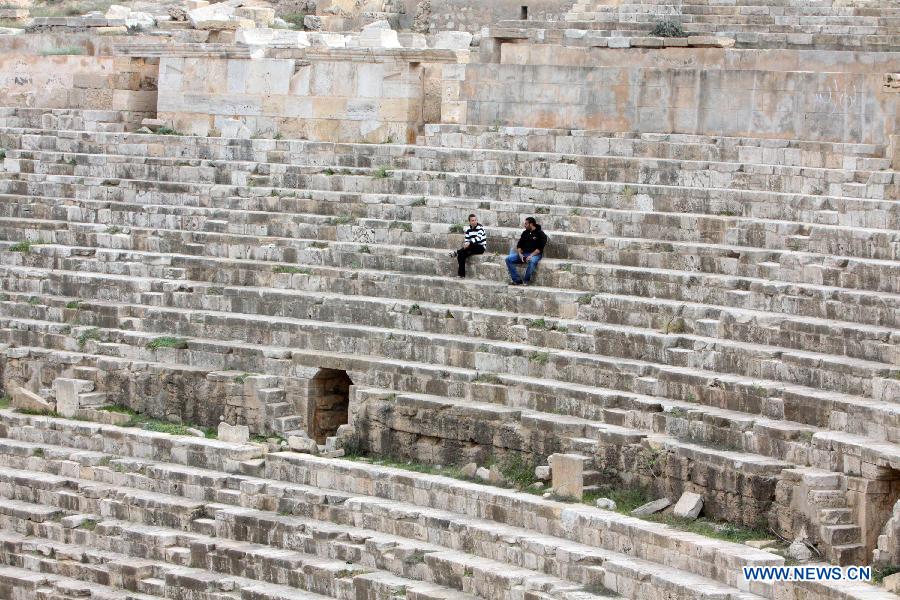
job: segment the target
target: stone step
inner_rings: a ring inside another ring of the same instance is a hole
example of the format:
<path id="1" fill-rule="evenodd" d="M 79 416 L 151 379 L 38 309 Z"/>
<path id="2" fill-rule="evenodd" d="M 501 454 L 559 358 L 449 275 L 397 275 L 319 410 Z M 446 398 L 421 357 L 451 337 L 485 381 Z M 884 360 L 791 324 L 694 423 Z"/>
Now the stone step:
<path id="1" fill-rule="evenodd" d="M 267 307 L 254 308 L 252 298 L 260 292 L 256 290 L 238 290 L 216 287 L 215 297 L 224 293 L 231 297 L 248 295 L 246 307 L 240 311 L 275 318 L 289 316 L 280 312 L 290 305 L 290 314 L 302 314 L 321 321 L 345 320 L 376 327 L 401 327 L 408 314 L 418 313 L 422 315 L 447 318 L 448 313 L 462 322 L 453 331 L 464 334 L 480 320 L 510 329 L 504 338 L 493 334 L 488 338 L 497 341 L 517 341 L 522 338 L 518 330 L 557 330 L 555 335 L 532 334 L 547 339 L 542 342 L 549 348 L 563 349 L 570 347 L 569 342 L 585 335 L 593 336 L 594 351 L 633 359 L 643 354 L 622 353 L 612 344 L 612 339 L 631 339 L 636 346 L 642 344 L 664 350 L 673 348 L 672 331 L 666 327 L 657 331 L 626 326 L 604 325 L 599 322 L 568 319 L 549 324 L 540 315 L 515 315 L 504 312 L 486 311 L 475 312 L 464 307 L 426 303 L 399 302 L 385 298 L 359 295 L 351 297 L 269 291 L 267 295 L 270 300 L 283 299 L 279 312 Z M 839 359 L 820 354 L 806 353 L 739 340 L 720 339 L 719 344 L 738 355 L 749 355 L 748 365 L 762 357 L 781 357 L 783 361 L 810 362 L 816 357 L 819 369 L 838 369 L 841 373 L 865 376 L 869 373 L 878 373 L 880 377 L 890 377 L 890 364 L 843 358 Z M 79 274 L 75 280 L 67 278 L 65 272 L 55 271 L 42 276 L 42 285 L 46 287 L 48 279 L 65 278 L 60 287 L 77 296 L 88 296 L 94 285 L 106 283 L 103 278 L 86 278 Z M 109 295 L 109 301 L 118 300 L 119 318 L 138 315 L 127 305 L 143 303 L 146 292 L 135 294 Z M 90 313 L 105 314 L 104 303 L 85 303 L 78 308 L 79 323 L 85 325 L 94 324 Z M 678 348 L 687 351 L 706 341 L 703 337 L 686 332 L 678 333 Z M 211 310 L 209 303 L 177 302 L 179 309 Z M 444 330 L 441 323 L 430 325 L 426 322 L 425 328 L 438 333 Z M 882 346 L 889 353 L 891 348 L 882 341 L 888 334 L 875 342 L 875 350 Z M 199 281 L 193 290 L 202 291 L 209 288 Z M 130 280 L 119 276 L 118 285 L 124 287 Z M 670 356 L 669 365 L 684 366 Z M 33 296 L 25 296 L 18 301 L 28 300 L 31 307 Z M 15 290 L 15 279 L 6 289 Z M 883 357 L 895 361 L 891 353 Z M 16 301 L 17 296 L 8 296 L 9 300 Z M 204 297 L 192 295 L 187 299 Z M 679 330 L 685 329 L 682 320 Z M 138 283 L 148 283 L 142 279 Z"/>
<path id="2" fill-rule="evenodd" d="M 854 171 L 842 169 L 831 170 L 771 165 L 761 165 L 621 157 L 585 157 L 537 154 L 530 162 L 519 152 L 480 150 L 465 151 L 435 147 L 432 152 L 473 154 L 464 158 L 424 159 L 408 156 L 362 157 L 356 160 L 361 164 L 338 169 L 337 165 L 349 162 L 346 158 L 325 156 L 298 164 L 260 163 L 241 161 L 186 160 L 133 156 L 84 154 L 75 152 L 9 150 L 4 165 L 9 173 L 54 176 L 85 176 L 112 179 L 154 179 L 208 183 L 223 182 L 254 187 L 273 185 L 291 181 L 297 176 L 328 172 L 334 177 L 375 173 L 382 179 L 438 178 L 471 173 L 490 182 L 503 182 L 506 177 L 528 177 L 533 185 L 552 189 L 565 187 L 565 182 L 606 183 L 612 175 L 619 184 L 678 186 L 697 189 L 768 190 L 773 192 L 875 199 L 897 199 L 899 185 L 891 171 Z M 494 172 L 481 172 L 477 167 L 485 162 L 499 164 Z M 510 155 L 491 158 L 478 155 L 491 153 Z"/>
<path id="3" fill-rule="evenodd" d="M 753 373 L 733 374 L 723 371 L 709 370 L 716 365 L 708 361 L 687 366 L 642 360 L 598 339 L 593 348 L 583 347 L 576 352 L 560 346 L 554 348 L 515 340 L 473 339 L 470 335 L 415 332 L 383 325 L 367 325 L 251 314 L 235 316 L 219 311 L 205 309 L 203 323 L 192 322 L 188 317 L 193 313 L 188 309 L 115 303 L 122 315 L 140 324 L 141 333 L 133 332 L 115 334 L 127 343 L 145 344 L 154 337 L 150 332 L 157 331 L 161 335 L 172 332 L 172 323 L 177 323 L 178 333 L 189 338 L 207 338 L 218 324 L 230 323 L 229 327 L 240 327 L 249 336 L 258 336 L 261 327 L 271 334 L 279 332 L 310 344 L 307 348 L 326 350 L 325 340 L 330 338 L 346 340 L 345 344 L 366 355 L 393 355 L 400 351 L 378 341 L 385 336 L 411 341 L 427 337 L 434 351 L 439 347 L 470 353 L 449 366 L 474 367 L 488 372 L 532 375 L 537 369 L 551 373 L 560 364 L 573 362 L 592 366 L 598 374 L 589 381 L 584 374 L 563 376 L 569 383 L 598 384 L 600 373 L 617 373 L 620 379 L 624 368 L 636 375 L 654 372 L 666 374 L 673 379 L 739 381 L 751 378 L 756 395 L 771 395 L 768 390 L 780 390 L 779 395 L 789 394 L 795 398 L 814 397 L 850 407 L 857 414 L 856 406 L 885 411 L 884 418 L 893 419 L 892 413 L 900 409 L 888 403 L 879 403 L 848 393 L 822 390 L 809 385 L 822 385 L 818 380 L 825 374 L 810 370 L 805 373 L 806 380 L 792 382 L 756 378 Z M 872 385 L 871 376 L 885 366 L 843 359 L 846 364 L 842 367 L 837 359 L 833 368 L 844 375 L 843 385 L 852 390 L 855 386 Z M 0 305 L 0 313 L 9 318 L 23 320 L 46 318 L 46 309 L 31 303 L 21 305 L 21 311 L 9 302 Z M 780 356 L 748 353 L 747 357 L 756 356 L 755 360 L 777 360 L 803 365 L 821 364 L 822 358 L 799 352 L 783 352 Z M 358 340 L 348 334 L 350 330 L 369 332 L 376 336 L 371 340 Z M 94 327 L 105 324 L 90 320 L 87 314 L 81 326 Z M 627 390 L 632 384 L 627 379 L 615 385 Z M 61 298 L 55 301 L 62 306 L 66 301 Z M 397 317 L 406 319 L 408 315 L 402 313 Z M 528 364 L 538 359 L 538 364 Z"/>
<path id="4" fill-rule="evenodd" d="M 27 264 L 32 267 L 112 276 L 122 274 L 138 277 L 166 279 L 194 279 L 200 287 L 214 288 L 202 283 L 210 269 L 216 270 L 218 280 L 226 285 L 239 280 L 242 286 L 254 286 L 278 293 L 301 277 L 307 290 L 332 290 L 348 294 L 366 293 L 391 296 L 404 289 L 407 300 L 431 301 L 433 289 L 440 288 L 442 297 L 462 305 L 492 309 L 510 307 L 510 300 L 523 303 L 515 308 L 520 313 L 542 312 L 545 316 L 569 318 L 576 314 L 588 319 L 668 330 L 673 322 L 689 331 L 702 328 L 700 321 L 711 314 L 722 318 L 727 313 L 726 325 L 719 324 L 715 333 L 731 332 L 744 324 L 765 323 L 768 331 L 789 321 L 791 315 L 769 312 L 780 308 L 773 304 L 758 310 L 753 306 L 728 307 L 726 299 L 713 295 L 711 288 L 727 286 L 735 280 L 707 278 L 702 288 L 708 296 L 661 298 L 654 287 L 654 300 L 643 299 L 640 292 L 608 284 L 616 275 L 610 271 L 596 281 L 606 281 L 609 292 L 593 287 L 589 296 L 586 289 L 571 288 L 578 283 L 562 275 L 576 272 L 572 264 L 568 271 L 563 270 L 549 288 L 533 287 L 521 290 L 522 295 L 510 298 L 505 282 L 488 279 L 493 265 L 478 258 L 472 259 L 472 282 L 423 274 L 381 273 L 376 262 L 359 268 L 307 262 L 298 276 L 276 274 L 270 262 L 232 258 L 198 257 L 181 254 L 166 255 L 150 252 L 81 247 L 62 247 L 48 244 L 31 247 Z M 820 319 L 813 306 L 800 310 L 792 303 L 792 313 L 807 313 L 808 318 L 799 318 L 789 329 L 815 335 L 833 332 L 844 340 L 872 338 L 877 341 L 890 336 L 890 329 L 872 328 L 830 318 Z M 858 301 L 866 307 L 860 314 L 874 316 L 887 325 L 895 320 L 873 307 L 876 294 L 859 295 Z M 803 297 L 830 294 L 834 289 L 807 285 L 802 290 Z M 679 279 L 673 278 L 659 284 L 659 292 L 676 287 Z M 9 265 L 25 263 L 25 256 L 7 253 Z M 852 308 L 844 303 L 839 314 L 845 319 Z M 757 289 L 755 281 L 738 282 L 741 287 Z M 16 269 L 17 277 L 24 282 L 29 276 L 28 272 Z M 880 295 L 882 301 L 890 300 L 890 296 Z M 788 336 L 784 343 L 790 344 L 793 336 Z M 896 321 L 900 323 L 900 311 L 898 307 Z M 648 315 L 649 322 L 636 315 Z M 344 283 L 348 278 L 359 283 Z"/>
<path id="5" fill-rule="evenodd" d="M 396 531 L 402 535 L 403 531 L 413 532 L 402 525 L 402 521 L 417 518 L 423 523 L 429 523 L 428 527 L 455 527 L 462 526 L 471 531 L 470 535 L 487 536 L 484 540 L 493 539 L 495 544 L 502 539 L 504 544 L 516 544 L 515 539 L 530 540 L 529 552 L 547 552 L 553 555 L 561 545 L 571 552 L 595 557 L 594 562 L 599 557 L 606 569 L 617 574 L 623 581 L 634 578 L 634 574 L 653 568 L 652 563 L 579 544 L 561 540 L 508 525 L 500 525 L 489 520 L 481 520 L 436 509 L 420 508 L 413 505 L 389 503 L 373 498 L 368 499 L 360 497 L 349 501 L 348 509 L 356 514 L 363 510 L 359 518 L 376 525 L 379 529 L 400 526 Z M 273 513 L 268 513 L 242 509 L 238 510 L 220 510 L 217 514 L 217 520 L 230 514 L 226 521 L 221 521 L 221 532 L 231 531 L 231 525 L 226 525 L 227 521 L 233 520 L 235 527 L 243 521 L 247 527 L 235 528 L 233 532 L 245 531 L 252 532 L 255 525 L 263 528 L 258 535 L 262 536 L 271 544 L 274 540 L 265 532 L 265 528 L 271 527 L 275 523 L 265 524 L 266 519 L 280 522 L 282 528 L 292 521 L 303 522 L 295 517 L 278 516 Z M 668 574 L 658 573 L 655 578 L 659 583 L 649 584 L 645 583 L 639 588 L 648 592 L 659 585 L 668 585 L 672 591 L 681 589 L 683 593 L 692 590 L 708 589 L 712 594 L 721 593 L 722 585 L 681 572 L 675 569 L 669 569 Z M 481 573 L 495 577 L 499 575 L 496 568 L 491 567 L 491 562 L 481 558 L 477 563 L 459 553 L 439 553 L 434 555 L 435 560 L 439 557 L 441 561 L 458 560 L 464 564 L 468 563 L 476 579 Z M 149 465 L 142 470 L 149 475 L 159 477 L 161 482 L 166 482 L 165 473 L 166 465 Z M 128 534 L 121 530 L 120 537 L 138 540 L 143 530 L 139 527 L 129 526 L 133 532 Z M 98 530 L 113 527 L 113 522 L 105 521 L 98 526 Z M 66 456 L 52 448 L 47 448 L 47 456 L 57 455 Z M 423 556 L 426 564 L 436 565 L 431 561 L 430 553 Z M 396 510 L 406 515 L 404 519 L 398 520 Z M 377 512 L 370 517 L 366 517 L 363 513 L 373 510 Z M 375 514 L 380 514 L 387 508 L 391 513 L 386 512 L 375 520 Z M 336 528 L 332 535 L 337 534 L 347 528 Z M 476 486 L 488 492 L 492 489 L 488 486 Z M 441 525 L 447 518 L 457 525 L 447 524 Z M 170 544 L 176 541 L 176 536 L 169 536 Z M 445 535 L 441 537 L 449 542 L 452 538 Z M 671 576 L 670 584 L 663 583 Z M 496 594 L 482 597 L 496 598 Z M 503 537 L 498 537 L 499 531 L 503 531 Z M 327 487 L 319 486 L 319 490 L 323 489 L 327 491 Z M 109 528 L 109 534 L 113 534 L 115 530 Z M 257 483 L 254 489 L 262 490 Z M 623 517 L 626 522 L 635 520 Z M 550 567 L 555 561 L 545 563 Z M 416 517 L 414 513 L 421 513 L 420 517 Z M 355 463 L 346 463 L 349 467 Z M 117 458 L 110 465 L 116 464 Z M 307 526 L 314 526 L 309 521 Z M 416 561 L 409 561 L 414 566 Z M 456 542 L 466 544 L 463 540 Z M 120 477 L 128 477 L 124 473 Z M 297 508 L 304 507 L 300 503 Z M 283 535 L 287 535 L 289 531 L 285 531 Z M 594 509 L 587 510 L 598 512 Z M 483 546 L 486 551 L 488 546 Z"/>
<path id="6" fill-rule="evenodd" d="M 541 219 L 548 230 L 564 229 L 574 235 L 599 235 L 628 238 L 654 235 L 661 240 L 745 246 L 752 252 L 762 249 L 803 251 L 815 253 L 833 253 L 866 259 L 892 258 L 899 241 L 892 230 L 805 223 L 765 218 L 658 212 L 613 209 L 540 207 L 506 203 L 494 207 L 482 202 L 476 209 L 491 234 L 510 235 L 508 225 L 517 221 L 520 213 L 536 210 L 546 213 Z M 189 221 L 192 229 L 217 233 L 243 233 L 250 230 L 258 231 L 260 235 L 275 235 L 283 231 L 310 236 L 332 231 L 342 239 L 360 236 L 367 228 L 373 238 L 382 230 L 399 227 L 401 223 L 415 217 L 409 225 L 410 231 L 433 233 L 442 228 L 440 221 L 447 218 L 448 208 L 443 206 L 408 208 L 393 204 L 345 203 L 342 210 L 356 214 L 336 216 L 311 213 L 289 213 L 219 208 L 215 209 L 159 205 L 111 203 L 107 201 L 44 199 L 36 205 L 33 197 L 8 194 L 3 216 L 36 219 L 69 219 L 73 222 L 92 223 L 107 222 L 107 229 L 115 226 L 119 231 L 136 226 L 169 226 Z M 466 219 L 468 208 L 456 206 L 453 218 L 458 221 Z M 564 244 L 577 243 L 577 237 L 562 240 Z M 432 204 L 445 204 L 443 199 L 433 199 Z M 83 206 L 82 210 L 75 213 L 74 205 Z M 497 251 L 506 251 L 507 247 L 496 247 Z"/>
<path id="7" fill-rule="evenodd" d="M 861 528 L 853 523 L 852 525 L 825 525 L 820 527 L 820 533 L 824 541 L 830 546 L 838 546 L 859 543 L 861 536 Z"/>
<path id="8" fill-rule="evenodd" d="M 649 158 L 680 158 L 729 162 L 737 160 L 759 164 L 781 164 L 802 167 L 853 168 L 858 164 L 870 164 L 870 170 L 889 169 L 890 161 L 884 158 L 886 149 L 881 145 L 713 136 L 672 133 L 623 133 L 609 134 L 601 131 L 515 127 L 490 127 L 473 124 L 462 125 L 441 123 L 424 125 L 420 145 L 434 145 L 451 148 L 480 148 L 500 150 L 521 150 L 535 152 L 555 152 L 560 154 L 626 156 L 645 156 Z M 35 149 L 40 146 L 28 145 L 23 137 L 23 148 Z"/>
<path id="9" fill-rule="evenodd" d="M 821 426 L 837 425 L 838 427 L 863 428 L 871 428 L 871 433 L 879 438 L 890 434 L 891 429 L 885 426 L 891 423 L 890 417 L 898 409 L 889 405 L 870 401 L 865 401 L 848 396 L 841 398 L 838 404 L 832 404 L 841 397 L 834 393 L 824 395 L 817 391 L 809 389 L 801 392 L 798 387 L 791 390 L 785 390 L 785 397 L 779 400 L 785 408 L 784 415 L 793 420 L 809 420 L 820 419 Z M 718 374 L 715 379 L 732 391 L 736 407 L 741 407 L 742 412 L 755 409 L 745 403 L 753 398 L 746 396 L 752 386 L 754 395 L 759 387 L 759 382 L 749 381 L 744 382 Z M 137 348 L 143 348 L 149 340 L 153 339 L 152 335 L 121 332 L 133 341 L 127 342 L 134 345 L 136 352 L 127 352 L 128 359 L 154 360 L 153 354 Z M 573 387 L 573 383 L 561 383 L 555 380 L 530 377 L 519 377 L 515 380 L 534 386 L 542 393 L 563 388 Z M 210 350 L 220 345 L 225 353 L 237 351 L 242 344 L 224 343 L 195 337 L 191 343 Z M 852 417 L 843 424 L 831 421 L 832 406 L 840 406 Z M 447 377 L 442 373 L 452 373 L 457 367 L 447 366 L 429 367 L 430 371 L 420 372 L 440 379 Z M 874 439 L 859 437 L 860 442 L 879 449 L 877 452 L 889 457 L 893 456 L 892 444 L 888 444 L 882 448 L 878 446 L 872 446 Z M 665 379 L 683 385 L 684 377 L 694 375 L 688 372 L 674 371 L 670 374 L 660 373 Z M 345 364 L 347 359 L 338 354 L 327 353 L 335 365 Z M 830 436 L 827 443 L 831 444 L 836 442 L 842 445 L 848 442 Z M 20 336 L 17 343 L 28 346 L 34 342 Z M 33 330 L 38 326 L 38 322 L 19 319 L 21 323 L 32 323 L 28 326 Z M 675 387 L 666 393 L 675 395 L 674 400 L 678 400 L 679 388 Z M 689 403 L 698 402 L 692 393 L 688 393 L 686 398 Z M 316 355 L 323 356 L 322 351 L 311 349 L 310 357 Z M 48 337 L 40 343 L 45 346 L 54 344 Z M 131 346 L 115 346 L 117 353 L 127 349 Z M 106 339 L 111 340 L 112 331 L 107 331 L 102 335 Z M 639 389 L 624 385 L 624 391 L 634 391 Z M 293 351 L 294 361 L 304 354 Z M 755 410 L 765 410 L 765 404 L 761 402 Z M 416 370 L 426 368 L 426 364 L 418 363 Z M 659 393 L 663 388 L 654 387 L 652 393 Z M 699 384 L 706 379 L 698 379 L 698 386 L 705 387 L 705 383 Z M 618 361 L 616 369 L 622 369 L 622 361 Z M 469 370 L 469 381 L 476 374 Z M 715 397 L 717 403 L 721 401 L 717 393 Z M 870 457 L 867 462 L 875 462 L 874 457 Z M 845 434 L 847 440 L 855 439 Z M 805 439 L 815 439 L 814 435 Z M 248 349 L 253 346 L 244 344 Z M 579 384 L 575 384 L 573 389 L 577 388 Z M 66 339 L 72 339 L 67 334 Z M 88 342 L 89 347 L 94 342 Z M 502 381 L 504 376 L 498 380 Z"/>
<path id="10" fill-rule="evenodd" d="M 601 244 L 591 243 L 588 235 L 571 235 L 566 243 L 550 244 L 547 249 L 547 260 L 561 261 L 558 266 L 579 272 L 595 270 L 596 264 L 664 269 L 768 279 L 771 286 L 780 283 L 809 283 L 896 294 L 900 289 L 891 276 L 896 269 L 894 261 L 834 257 L 804 252 L 779 252 L 735 246 L 689 242 L 675 242 L 636 238 L 604 238 Z M 112 245 L 137 250 L 151 249 L 147 238 L 161 236 L 172 251 L 190 254 L 219 253 L 223 251 L 206 249 L 240 245 L 244 250 L 237 256 L 259 258 L 289 263 L 309 252 L 321 257 L 322 250 L 336 249 L 355 254 L 358 262 L 366 252 L 363 248 L 387 244 L 396 247 L 395 256 L 435 260 L 445 265 L 449 264 L 446 254 L 456 243 L 445 234 L 412 231 L 412 225 L 382 229 L 371 243 L 328 241 L 298 237 L 268 236 L 266 244 L 261 245 L 259 236 L 194 231 L 189 242 L 178 229 L 128 227 L 129 235 L 123 238 L 104 235 L 106 227 L 36 219 L 23 222 L 19 219 L 0 218 L 0 234 L 10 242 L 26 239 L 70 245 Z M 505 255 L 508 251 L 501 231 L 488 242 L 488 250 Z M 627 265 L 637 256 L 639 265 Z M 406 267 L 408 271 L 417 272 L 414 267 Z"/>

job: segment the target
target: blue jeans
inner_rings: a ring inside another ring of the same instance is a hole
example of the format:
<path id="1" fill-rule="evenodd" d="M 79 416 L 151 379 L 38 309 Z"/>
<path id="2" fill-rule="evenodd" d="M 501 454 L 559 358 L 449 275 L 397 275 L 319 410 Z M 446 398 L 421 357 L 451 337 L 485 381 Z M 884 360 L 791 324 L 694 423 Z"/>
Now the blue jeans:
<path id="1" fill-rule="evenodd" d="M 517 270 L 517 265 L 527 263 L 527 266 L 524 277 L 524 283 L 529 283 L 534 273 L 539 262 L 542 258 L 542 254 L 535 255 L 523 261 L 514 249 L 506 258 L 506 264 L 511 278 L 514 283 L 522 283 Z"/>

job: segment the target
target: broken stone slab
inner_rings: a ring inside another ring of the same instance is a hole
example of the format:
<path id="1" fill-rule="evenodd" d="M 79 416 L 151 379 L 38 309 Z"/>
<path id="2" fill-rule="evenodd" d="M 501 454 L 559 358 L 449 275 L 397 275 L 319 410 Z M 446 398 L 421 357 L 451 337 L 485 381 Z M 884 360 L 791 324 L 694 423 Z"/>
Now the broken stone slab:
<path id="1" fill-rule="evenodd" d="M 673 514 L 677 517 L 695 520 L 699 515 L 703 507 L 703 497 L 699 494 L 691 492 L 684 492 L 679 499 L 673 508 Z"/>
<path id="2" fill-rule="evenodd" d="M 126 19 L 131 12 L 130 8 L 121 5 L 115 4 L 111 4 L 108 8 L 104 14 L 105 19 Z"/>
<path id="3" fill-rule="evenodd" d="M 11 403 L 14 408 L 35 411 L 44 411 L 53 412 L 56 408 L 56 404 L 48 401 L 39 395 L 22 387 L 15 387 L 12 392 L 12 399 Z"/>
<path id="4" fill-rule="evenodd" d="M 472 45 L 473 34 L 463 31 L 444 31 L 435 34 L 432 44 L 432 48 L 437 49 L 463 50 L 467 49 Z"/>
<path id="5" fill-rule="evenodd" d="M 397 32 L 391 29 L 389 23 L 385 20 L 379 20 L 364 26 L 359 34 L 358 41 L 360 47 L 369 48 L 398 48 L 402 47 L 399 42 Z"/>
<path id="6" fill-rule="evenodd" d="M 471 462 L 464 465 L 461 469 L 461 474 L 468 478 L 474 478 L 477 470 L 478 470 L 478 466 L 475 462 Z"/>
<path id="7" fill-rule="evenodd" d="M 891 575 L 884 577 L 882 584 L 887 592 L 896 593 L 900 593 L 900 573 L 896 573 Z"/>
<path id="8" fill-rule="evenodd" d="M 788 548 L 787 553 L 792 559 L 803 562 L 804 561 L 809 561 L 812 557 L 812 552 L 802 539 L 798 538 L 793 541 Z"/>
<path id="9" fill-rule="evenodd" d="M 599 498 L 595 501 L 595 505 L 599 508 L 609 510 L 616 510 L 617 504 L 612 500 L 608 498 Z"/>
<path id="10" fill-rule="evenodd" d="M 301 48 L 311 46 L 309 35 L 305 32 L 301 31 L 282 30 L 267 28 L 254 28 L 250 29 L 239 29 L 236 33 L 235 42 L 239 44 L 258 46 L 272 46 Z"/>
<path id="11" fill-rule="evenodd" d="M 490 478 L 490 470 L 485 467 L 478 467 L 475 473 L 476 478 L 480 479 L 483 481 L 488 481 Z"/>
<path id="12" fill-rule="evenodd" d="M 707 47 L 730 48 L 735 45 L 735 39 L 722 36 L 687 36 L 687 45 L 693 47 Z"/>
<path id="13" fill-rule="evenodd" d="M 647 516 L 661 511 L 671 505 L 671 501 L 667 498 L 662 498 L 647 503 L 631 511 L 631 515 L 638 517 Z"/>
<path id="14" fill-rule="evenodd" d="M 287 442 L 290 449 L 297 452 L 306 453 L 315 455 L 319 455 L 319 448 L 315 441 L 309 438 L 298 435 L 292 435 L 288 437 Z"/>
<path id="15" fill-rule="evenodd" d="M 316 15 L 305 15 L 303 21 L 303 26 L 306 30 L 313 31 L 318 31 L 322 30 L 324 25 L 321 17 Z"/>
<path id="16" fill-rule="evenodd" d="M 542 466 L 537 466 L 535 469 L 534 474 L 536 478 L 545 481 L 549 480 L 551 477 L 551 468 L 547 465 Z"/>
<path id="17" fill-rule="evenodd" d="M 145 12 L 132 12 L 126 17 L 125 21 L 126 27 L 132 28 L 151 29 L 156 25 L 157 20 L 152 14 Z"/>
<path id="18" fill-rule="evenodd" d="M 235 425 L 233 426 L 227 423 L 221 422 L 218 427 L 218 433 L 217 437 L 221 441 L 233 443 L 245 443 L 249 441 L 249 427 L 245 425 Z"/>
<path id="19" fill-rule="evenodd" d="M 235 8 L 225 3 L 218 3 L 216 4 L 203 6 L 193 9 L 189 9 L 186 16 L 193 26 L 196 27 L 198 23 L 208 21 L 226 21 L 232 18 L 235 13 Z"/>
<path id="20" fill-rule="evenodd" d="M 209 6 L 209 2 L 206 0 L 185 0 L 184 6 L 187 11 L 190 11 Z"/>
<path id="21" fill-rule="evenodd" d="M 185 429 L 189 434 L 195 437 L 204 437 L 205 439 L 205 434 L 203 431 L 196 428 L 189 427 Z"/>
<path id="22" fill-rule="evenodd" d="M 488 481 L 495 485 L 503 485 L 506 483 L 506 479 L 497 466 L 494 465 L 489 468 L 489 476 Z"/>

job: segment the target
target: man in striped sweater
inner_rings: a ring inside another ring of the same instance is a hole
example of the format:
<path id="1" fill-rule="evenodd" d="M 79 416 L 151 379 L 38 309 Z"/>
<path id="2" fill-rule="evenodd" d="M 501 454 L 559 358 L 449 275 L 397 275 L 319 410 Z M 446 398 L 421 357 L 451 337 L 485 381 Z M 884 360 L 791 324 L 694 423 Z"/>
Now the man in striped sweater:
<path id="1" fill-rule="evenodd" d="M 465 241 L 462 248 L 451 253 L 451 256 L 455 256 L 458 261 L 458 276 L 464 279 L 466 275 L 465 271 L 466 261 L 469 256 L 483 254 L 486 249 L 486 235 L 484 227 L 478 222 L 475 214 L 470 214 L 468 218 L 468 226 L 464 228 Z"/>

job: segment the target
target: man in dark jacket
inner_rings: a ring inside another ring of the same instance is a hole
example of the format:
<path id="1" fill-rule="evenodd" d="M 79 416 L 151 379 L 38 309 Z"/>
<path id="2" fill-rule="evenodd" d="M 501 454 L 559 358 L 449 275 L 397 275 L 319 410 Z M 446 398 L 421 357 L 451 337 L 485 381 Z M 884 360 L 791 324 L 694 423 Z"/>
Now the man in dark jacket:
<path id="1" fill-rule="evenodd" d="M 542 257 L 548 238 L 539 225 L 533 217 L 526 217 L 524 224 L 525 229 L 520 237 L 515 250 L 510 252 L 506 260 L 507 266 L 513 285 L 529 284 L 538 264 Z M 527 264 L 524 280 L 519 278 L 518 269 L 519 264 Z"/>

